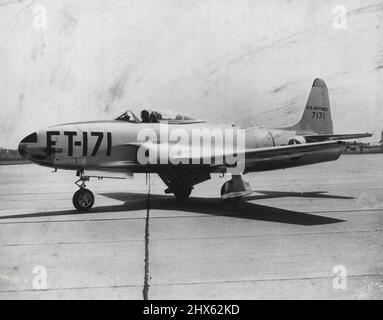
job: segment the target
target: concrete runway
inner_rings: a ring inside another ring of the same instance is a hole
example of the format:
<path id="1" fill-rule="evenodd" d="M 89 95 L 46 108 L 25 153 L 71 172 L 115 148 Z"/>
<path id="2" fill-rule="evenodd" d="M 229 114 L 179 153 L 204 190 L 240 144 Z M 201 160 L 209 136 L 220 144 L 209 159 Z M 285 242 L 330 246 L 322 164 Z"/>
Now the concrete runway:
<path id="1" fill-rule="evenodd" d="M 224 180 L 216 176 L 210 181 L 197 185 L 190 200 L 185 204 L 178 204 L 173 197 L 162 194 L 165 187 L 156 175 L 151 175 L 150 192 L 144 175 L 136 175 L 135 180 L 91 180 L 87 186 L 95 193 L 96 203 L 91 213 L 80 214 L 72 209 L 72 195 L 76 190 L 74 173 L 62 171 L 52 174 L 50 169 L 32 165 L 0 166 L 0 299 L 88 298 L 93 299 L 183 299 L 291 299 L 383 299 L 383 154 L 370 155 L 345 155 L 335 162 L 297 168 L 246 175 L 255 193 L 236 207 L 224 206 L 217 195 Z M 46 289 L 40 290 L 32 285 L 36 282 L 36 265 L 46 269 Z M 343 266 L 347 274 L 340 286 L 346 285 L 346 289 L 334 288 L 335 266 Z"/>

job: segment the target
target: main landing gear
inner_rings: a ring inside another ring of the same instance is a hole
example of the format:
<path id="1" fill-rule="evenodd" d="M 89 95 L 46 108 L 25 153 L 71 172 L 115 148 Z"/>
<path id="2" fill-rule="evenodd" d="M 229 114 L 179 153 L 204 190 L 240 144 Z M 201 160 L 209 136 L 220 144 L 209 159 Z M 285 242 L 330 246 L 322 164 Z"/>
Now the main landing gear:
<path id="1" fill-rule="evenodd" d="M 174 195 L 178 200 L 183 201 L 187 200 L 191 194 L 192 190 L 192 188 L 190 187 L 185 187 L 187 188 L 179 189 L 175 189 L 173 192 Z"/>
<path id="2" fill-rule="evenodd" d="M 231 180 L 228 181 L 224 183 L 221 189 L 221 198 L 226 202 L 234 203 L 240 201 L 242 197 L 251 194 L 252 192 L 250 185 L 250 184 L 242 179 L 241 175 L 233 175 Z"/>
<path id="3" fill-rule="evenodd" d="M 80 211 L 87 211 L 91 209 L 94 203 L 94 196 L 92 192 L 86 188 L 85 181 L 89 181 L 89 177 L 85 176 L 84 175 L 82 171 L 78 171 L 77 174 L 80 178 L 75 183 L 80 189 L 77 191 L 75 193 L 72 200 L 75 208 Z"/>
<path id="4" fill-rule="evenodd" d="M 187 200 L 190 196 L 193 189 L 193 185 L 197 182 L 199 177 L 193 176 L 192 174 L 188 176 L 184 175 L 180 175 L 168 172 L 166 173 L 159 173 L 160 177 L 167 186 L 168 187 L 165 191 L 166 194 L 174 194 L 177 200 L 182 201 Z"/>

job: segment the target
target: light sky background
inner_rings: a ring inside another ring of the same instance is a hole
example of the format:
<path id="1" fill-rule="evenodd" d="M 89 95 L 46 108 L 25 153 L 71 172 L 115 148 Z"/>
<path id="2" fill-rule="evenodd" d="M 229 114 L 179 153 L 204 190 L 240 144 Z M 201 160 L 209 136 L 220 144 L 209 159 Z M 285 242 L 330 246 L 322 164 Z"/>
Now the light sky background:
<path id="1" fill-rule="evenodd" d="M 322 77 L 329 88 L 335 132 L 340 133 L 371 131 L 376 134 L 372 141 L 379 141 L 383 126 L 383 0 L 324 1 L 312 0 L 130 0 L 38 0 L 0 0 L 0 146 L 15 148 L 22 137 L 40 128 L 59 123 L 87 120 L 112 119 L 127 109 L 139 110 L 144 108 L 173 110 L 213 122 L 228 122 L 243 125 L 259 125 L 275 127 L 295 124 L 301 116 L 314 78 Z M 334 16 L 333 7 L 343 5 L 347 10 L 347 29 L 336 29 L 333 25 Z M 44 6 L 47 11 L 46 29 L 36 28 L 37 6 Z"/>

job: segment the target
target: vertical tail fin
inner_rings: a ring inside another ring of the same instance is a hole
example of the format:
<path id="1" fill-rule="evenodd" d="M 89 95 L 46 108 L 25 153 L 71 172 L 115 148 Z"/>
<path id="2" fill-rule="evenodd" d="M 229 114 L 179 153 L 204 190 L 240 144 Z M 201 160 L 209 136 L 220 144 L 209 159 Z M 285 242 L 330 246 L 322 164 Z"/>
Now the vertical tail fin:
<path id="1" fill-rule="evenodd" d="M 328 91 L 327 87 L 325 83 L 322 79 L 316 78 L 313 83 L 312 88 L 301 119 L 300 122 L 293 126 L 285 129 L 288 130 L 295 130 L 299 133 L 303 134 L 313 132 L 319 134 L 333 134 L 333 125 L 331 117 L 331 113 L 329 99 Z"/>

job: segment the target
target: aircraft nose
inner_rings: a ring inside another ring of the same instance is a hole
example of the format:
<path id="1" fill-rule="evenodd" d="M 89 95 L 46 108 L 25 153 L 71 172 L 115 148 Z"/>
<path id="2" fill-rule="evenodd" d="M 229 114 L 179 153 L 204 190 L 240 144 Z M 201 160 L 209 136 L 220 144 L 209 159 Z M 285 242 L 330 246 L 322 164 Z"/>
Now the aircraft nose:
<path id="1" fill-rule="evenodd" d="M 18 151 L 21 157 L 26 158 L 28 154 L 27 150 L 28 146 L 28 145 L 37 143 L 37 133 L 35 132 L 31 134 L 30 134 L 20 141 L 18 148 Z"/>
<path id="2" fill-rule="evenodd" d="M 27 153 L 26 150 L 26 145 L 23 143 L 19 143 L 18 147 L 18 151 L 21 157 L 24 158 L 25 158 Z"/>

